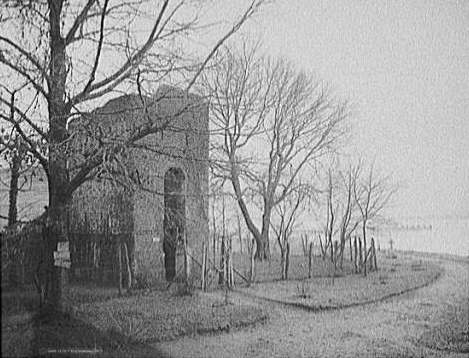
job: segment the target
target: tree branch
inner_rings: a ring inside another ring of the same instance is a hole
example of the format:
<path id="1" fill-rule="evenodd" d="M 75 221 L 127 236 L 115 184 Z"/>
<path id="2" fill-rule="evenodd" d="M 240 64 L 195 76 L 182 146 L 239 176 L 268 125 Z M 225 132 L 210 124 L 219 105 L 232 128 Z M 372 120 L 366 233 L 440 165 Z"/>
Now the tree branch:
<path id="1" fill-rule="evenodd" d="M 88 0 L 88 1 L 85 5 L 80 13 L 75 20 L 72 26 L 66 36 L 65 40 L 65 44 L 66 46 L 71 43 L 74 37 L 76 32 L 81 25 L 83 24 L 87 17 L 87 15 L 89 11 L 96 1 L 97 0 Z"/>

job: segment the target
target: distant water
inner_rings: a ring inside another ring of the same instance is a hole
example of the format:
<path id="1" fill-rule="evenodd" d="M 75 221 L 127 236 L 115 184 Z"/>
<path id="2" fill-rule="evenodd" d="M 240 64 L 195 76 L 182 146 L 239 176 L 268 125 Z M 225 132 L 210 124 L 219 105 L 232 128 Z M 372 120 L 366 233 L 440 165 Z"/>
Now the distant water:
<path id="1" fill-rule="evenodd" d="M 380 233 L 376 235 L 381 248 L 389 248 L 391 238 L 393 242 L 393 248 L 400 250 L 408 250 L 429 252 L 444 253 L 465 256 L 469 256 L 469 219 L 443 219 L 431 221 L 431 229 L 428 224 L 427 228 L 418 230 L 408 230 L 404 229 L 392 230 Z"/>

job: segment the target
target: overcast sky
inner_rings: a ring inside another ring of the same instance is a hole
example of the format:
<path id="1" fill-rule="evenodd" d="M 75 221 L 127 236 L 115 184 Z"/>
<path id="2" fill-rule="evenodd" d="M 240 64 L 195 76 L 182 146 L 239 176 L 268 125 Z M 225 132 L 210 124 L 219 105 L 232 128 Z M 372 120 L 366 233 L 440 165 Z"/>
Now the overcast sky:
<path id="1" fill-rule="evenodd" d="M 243 30 L 251 36 L 261 36 L 269 52 L 287 57 L 303 68 L 310 70 L 332 83 L 336 92 L 349 98 L 353 104 L 353 141 L 350 151 L 355 155 L 362 153 L 393 174 L 402 185 L 393 210 L 395 215 L 469 215 L 469 1 L 442 1 L 414 0 L 410 1 L 358 0 L 315 1 L 311 0 L 277 0 Z M 225 4 L 224 11 L 230 11 L 230 6 Z"/>

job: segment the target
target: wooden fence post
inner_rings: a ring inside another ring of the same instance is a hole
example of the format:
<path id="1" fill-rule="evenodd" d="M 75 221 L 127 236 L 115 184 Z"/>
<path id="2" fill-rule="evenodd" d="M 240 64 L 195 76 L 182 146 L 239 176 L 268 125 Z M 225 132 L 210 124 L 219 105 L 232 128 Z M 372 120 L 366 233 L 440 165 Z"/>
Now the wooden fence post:
<path id="1" fill-rule="evenodd" d="M 308 278 L 311 278 L 312 276 L 312 258 L 313 244 L 311 241 L 309 245 L 309 249 L 308 256 L 309 254 L 308 261 Z"/>
<path id="2" fill-rule="evenodd" d="M 352 244 L 352 239 L 350 235 L 348 238 L 349 242 L 350 254 L 350 260 L 352 263 L 353 259 Z"/>
<path id="3" fill-rule="evenodd" d="M 129 249 L 128 248 L 127 243 L 124 239 L 123 246 L 124 252 L 125 266 L 126 264 L 127 279 L 127 283 L 126 288 L 127 290 L 131 290 L 132 286 L 132 273 L 131 266 Z"/>
<path id="4" fill-rule="evenodd" d="M 201 282 L 201 290 L 204 291 L 205 291 L 205 285 L 206 277 L 205 279 L 206 269 L 206 248 L 205 239 L 202 244 L 202 263 Z"/>
<path id="5" fill-rule="evenodd" d="M 230 271 L 230 286 L 233 287 L 234 287 L 235 282 L 234 281 L 234 276 L 233 261 L 232 250 L 230 250 L 230 267 L 229 265 Z"/>
<path id="6" fill-rule="evenodd" d="M 358 271 L 361 272 L 363 267 L 363 256 L 362 241 L 360 237 L 358 237 L 358 244 L 359 250 L 358 248 L 359 254 L 359 258 Z"/>
<path id="7" fill-rule="evenodd" d="M 334 240 L 333 244 L 334 248 L 332 257 L 333 257 L 334 268 L 336 269 L 337 265 L 338 256 L 339 252 L 338 247 L 339 247 L 338 242 L 337 240 Z"/>
<path id="8" fill-rule="evenodd" d="M 250 272 L 249 281 L 251 285 L 254 280 L 255 270 L 255 241 L 253 237 L 251 243 L 250 260 Z"/>
<path id="9" fill-rule="evenodd" d="M 187 238 L 185 234 L 184 235 L 184 244 L 183 242 L 184 248 L 183 246 L 184 252 L 184 281 L 186 285 L 187 289 L 190 285 L 190 272 L 191 268 L 190 266 L 191 264 L 190 259 L 191 255 L 191 251 L 187 243 Z"/>
<path id="10" fill-rule="evenodd" d="M 374 269 L 375 270 L 377 271 L 378 269 L 377 263 L 376 252 L 375 241 L 373 237 L 371 240 L 372 254 Z"/>
<path id="11" fill-rule="evenodd" d="M 122 256 L 121 247 L 120 236 L 117 236 L 117 251 L 118 271 L 118 288 L 119 296 L 122 296 L 123 287 L 122 286 Z"/>
<path id="12" fill-rule="evenodd" d="M 353 261 L 354 265 L 355 273 L 358 273 L 358 253 L 357 242 L 357 238 L 355 235 L 354 240 L 354 259 Z"/>
<path id="13" fill-rule="evenodd" d="M 226 259 L 226 254 L 225 239 L 225 235 L 223 234 L 221 238 L 220 260 L 219 282 L 220 286 L 221 285 L 225 282 L 225 275 L 226 267 L 225 263 Z"/>

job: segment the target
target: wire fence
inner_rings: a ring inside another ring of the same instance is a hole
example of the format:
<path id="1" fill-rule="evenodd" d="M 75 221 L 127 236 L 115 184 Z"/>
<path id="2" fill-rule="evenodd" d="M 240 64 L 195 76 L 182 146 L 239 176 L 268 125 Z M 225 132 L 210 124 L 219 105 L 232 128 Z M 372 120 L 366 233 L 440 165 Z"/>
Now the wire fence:
<path id="1" fill-rule="evenodd" d="M 117 281 L 119 273 L 119 257 L 118 250 L 125 244 L 130 253 L 133 244 L 132 237 L 132 232 L 112 232 L 107 225 L 103 225 L 103 230 L 97 232 L 88 230 L 68 231 L 71 266 L 68 277 L 71 282 L 92 282 L 102 284 L 111 284 Z M 0 232 L 1 238 L 2 262 L 2 287 L 14 287 L 34 284 L 40 272 L 44 270 L 47 261 L 46 250 L 48 237 L 43 223 L 39 221 L 27 224 L 20 230 L 13 232 Z M 122 262 L 129 258 L 121 257 Z"/>

